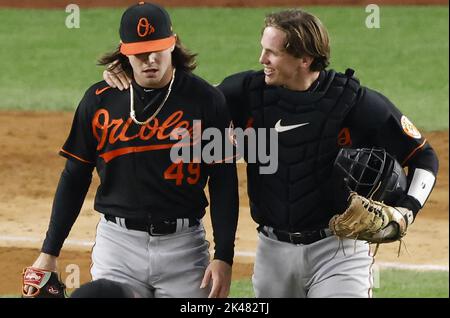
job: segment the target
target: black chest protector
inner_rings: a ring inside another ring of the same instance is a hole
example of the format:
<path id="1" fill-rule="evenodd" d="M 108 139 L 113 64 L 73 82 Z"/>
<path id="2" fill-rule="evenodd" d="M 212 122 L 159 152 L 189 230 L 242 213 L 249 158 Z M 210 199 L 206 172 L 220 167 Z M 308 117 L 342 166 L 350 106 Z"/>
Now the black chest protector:
<path id="1" fill-rule="evenodd" d="M 322 228 L 327 226 L 329 218 L 334 215 L 331 176 L 333 163 L 339 150 L 337 138 L 344 119 L 355 103 L 360 84 L 353 76 L 353 71 L 349 69 L 345 74 L 328 71 L 317 92 L 299 92 L 265 85 L 263 72 L 254 73 L 249 83 L 249 114 L 253 119 L 253 128 L 278 128 L 278 170 L 273 174 L 260 174 L 258 162 L 247 164 L 248 188 L 252 216 L 257 223 L 292 232 Z"/>

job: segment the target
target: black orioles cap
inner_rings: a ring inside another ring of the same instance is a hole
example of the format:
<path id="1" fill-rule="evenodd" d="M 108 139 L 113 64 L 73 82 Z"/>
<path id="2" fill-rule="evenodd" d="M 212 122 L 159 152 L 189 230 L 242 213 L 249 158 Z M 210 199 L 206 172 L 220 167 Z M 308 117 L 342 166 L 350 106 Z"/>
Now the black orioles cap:
<path id="1" fill-rule="evenodd" d="M 119 30 L 121 41 L 120 52 L 125 55 L 133 55 L 142 53 L 159 51 L 167 49 L 174 45 L 176 41 L 176 37 L 173 33 L 170 17 L 166 10 L 160 6 L 150 3 L 141 2 L 128 8 L 122 16 Z"/>

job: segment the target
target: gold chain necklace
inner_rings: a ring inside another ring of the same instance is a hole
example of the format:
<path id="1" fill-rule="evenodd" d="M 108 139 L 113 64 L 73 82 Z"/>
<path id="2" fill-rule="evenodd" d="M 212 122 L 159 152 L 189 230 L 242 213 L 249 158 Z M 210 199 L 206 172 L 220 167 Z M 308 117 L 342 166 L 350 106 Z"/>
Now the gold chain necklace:
<path id="1" fill-rule="evenodd" d="M 134 103 L 134 96 L 133 87 L 130 83 L 130 117 L 133 121 L 135 123 L 139 125 L 145 125 L 155 118 L 162 108 L 167 100 L 171 92 L 173 83 L 175 78 L 175 73 L 176 69 L 174 67 L 173 71 L 172 76 L 168 90 L 164 99 L 160 105 L 154 113 L 148 119 L 143 122 L 137 120 L 135 116 Z"/>

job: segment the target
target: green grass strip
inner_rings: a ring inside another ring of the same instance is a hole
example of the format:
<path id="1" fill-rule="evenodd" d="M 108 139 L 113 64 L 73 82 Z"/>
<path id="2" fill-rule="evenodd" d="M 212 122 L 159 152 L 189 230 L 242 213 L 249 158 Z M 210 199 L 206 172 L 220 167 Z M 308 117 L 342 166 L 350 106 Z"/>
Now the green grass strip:
<path id="1" fill-rule="evenodd" d="M 421 271 L 385 269 L 380 271 L 375 280 L 375 288 L 373 290 L 373 296 L 376 298 L 449 298 L 449 272 L 431 271 L 427 272 Z M 253 298 L 254 294 L 251 281 L 250 279 L 233 281 L 230 294 L 231 298 Z"/>

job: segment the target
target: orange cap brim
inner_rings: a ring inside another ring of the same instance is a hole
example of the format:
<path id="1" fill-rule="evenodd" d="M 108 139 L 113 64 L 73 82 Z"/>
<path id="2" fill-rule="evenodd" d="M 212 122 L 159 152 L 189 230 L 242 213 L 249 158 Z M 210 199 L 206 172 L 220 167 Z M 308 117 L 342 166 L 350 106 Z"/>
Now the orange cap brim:
<path id="1" fill-rule="evenodd" d="M 172 36 L 167 38 L 142 42 L 126 43 L 121 43 L 120 52 L 125 55 L 133 55 L 150 52 L 161 51 L 169 48 L 176 43 L 176 36 Z"/>

